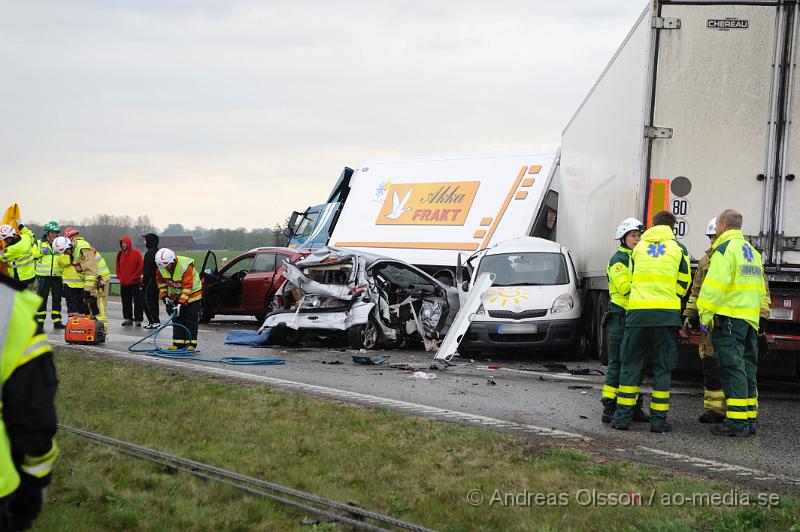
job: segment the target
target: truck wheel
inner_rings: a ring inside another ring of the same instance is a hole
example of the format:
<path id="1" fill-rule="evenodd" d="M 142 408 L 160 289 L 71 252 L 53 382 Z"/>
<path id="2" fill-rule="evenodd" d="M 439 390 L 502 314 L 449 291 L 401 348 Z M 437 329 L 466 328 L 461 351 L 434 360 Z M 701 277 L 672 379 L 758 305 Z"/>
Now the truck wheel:
<path id="1" fill-rule="evenodd" d="M 357 350 L 363 349 L 370 350 L 378 348 L 380 344 L 380 332 L 377 325 L 370 315 L 366 324 L 353 326 L 348 329 L 348 335 L 350 347 Z"/>

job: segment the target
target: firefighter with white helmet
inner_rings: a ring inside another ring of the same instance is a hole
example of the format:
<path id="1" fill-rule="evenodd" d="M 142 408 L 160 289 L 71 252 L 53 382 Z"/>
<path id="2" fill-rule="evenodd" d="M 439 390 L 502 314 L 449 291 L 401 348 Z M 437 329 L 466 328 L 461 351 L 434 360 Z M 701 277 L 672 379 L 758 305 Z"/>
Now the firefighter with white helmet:
<path id="1" fill-rule="evenodd" d="M 36 270 L 34 250 L 36 238 L 32 231 L 21 224 L 18 226 L 19 230 L 8 224 L 2 224 L 0 228 L 0 239 L 4 244 L 0 254 L 0 262 L 6 263 L 9 269 L 9 276 L 22 284 L 27 288 L 32 289 L 36 276 Z"/>
<path id="2" fill-rule="evenodd" d="M 160 297 L 165 303 L 167 314 L 174 315 L 173 322 L 183 327 L 173 327 L 173 345 L 168 348 L 174 350 L 183 349 L 191 351 L 196 349 L 200 314 L 201 309 L 202 287 L 200 277 L 194 265 L 194 260 L 183 256 L 177 256 L 171 249 L 163 248 L 156 252 L 155 261 L 157 269 L 156 278 Z"/>
<path id="3" fill-rule="evenodd" d="M 610 260 L 607 271 L 610 303 L 608 311 L 604 319 L 604 324 L 607 328 L 609 341 L 608 354 L 608 366 L 602 393 L 603 414 L 601 419 L 605 423 L 611 423 L 616 407 L 621 365 L 621 349 L 625 328 L 625 319 L 631 287 L 632 271 L 631 253 L 634 247 L 639 241 L 645 228 L 641 221 L 635 218 L 627 218 L 620 223 L 615 233 L 615 239 L 620 240 L 620 246 Z M 643 410 L 640 398 L 635 408 L 633 420 L 643 422 L 649 421 L 649 417 Z"/>
<path id="4" fill-rule="evenodd" d="M 53 240 L 53 250 L 59 258 L 57 260 L 62 270 L 63 292 L 66 303 L 68 316 L 73 316 L 81 314 L 88 314 L 89 310 L 85 303 L 83 293 L 84 281 L 83 277 L 76 269 L 72 262 L 72 244 L 69 238 L 63 236 L 59 236 Z"/>

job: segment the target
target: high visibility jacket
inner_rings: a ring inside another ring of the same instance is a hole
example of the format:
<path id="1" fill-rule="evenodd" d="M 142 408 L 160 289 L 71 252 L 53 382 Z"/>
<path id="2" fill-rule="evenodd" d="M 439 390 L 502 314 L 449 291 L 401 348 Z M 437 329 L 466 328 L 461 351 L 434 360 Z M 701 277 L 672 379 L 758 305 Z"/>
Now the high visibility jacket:
<path id="1" fill-rule="evenodd" d="M 745 240 L 741 230 L 733 229 L 721 234 L 715 244 L 708 272 L 702 285 L 697 301 L 697 306 L 701 323 L 708 325 L 717 314 L 746 321 L 757 331 L 759 324 L 759 318 L 764 305 L 768 306 L 764 278 L 763 264 L 760 253 Z"/>
<path id="2" fill-rule="evenodd" d="M 61 277 L 63 269 L 55 254 L 51 243 L 46 240 L 38 241 L 34 249 L 34 255 L 36 259 L 36 275 L 40 277 Z"/>
<path id="3" fill-rule="evenodd" d="M 690 295 L 683 313 L 685 317 L 698 317 L 697 304 L 697 299 L 703 282 L 706 276 L 710 264 L 711 256 L 714 250 L 714 247 L 707 249 L 703 257 L 698 260 L 698 266 L 694 274 L 690 291 Z"/>
<path id="4" fill-rule="evenodd" d="M 644 232 L 640 241 L 632 251 L 632 287 L 627 310 L 663 309 L 681 311 L 681 299 L 687 292 L 691 280 L 688 254 L 683 247 L 677 242 L 671 229 L 663 224 L 651 228 Z"/>
<path id="5" fill-rule="evenodd" d="M 607 271 L 610 301 L 611 301 L 610 312 L 620 313 L 620 311 L 624 312 L 628 307 L 632 276 L 631 265 L 631 256 L 632 250 L 621 245 L 611 259 Z"/>
<path id="6" fill-rule="evenodd" d="M 0 261 L 8 263 L 10 270 L 10 275 L 15 279 L 22 281 L 30 280 L 36 276 L 36 269 L 34 253 L 35 241 L 35 235 L 26 226 L 20 232 L 18 241 L 0 251 Z"/>
<path id="7" fill-rule="evenodd" d="M 194 260 L 179 255 L 172 275 L 166 268 L 159 268 L 156 273 L 156 279 L 160 294 L 160 299 L 166 297 L 178 303 L 183 304 L 190 303 L 201 299 L 202 295 L 202 286 L 200 278 L 194 266 Z"/>
<path id="8" fill-rule="evenodd" d="M 72 258 L 72 262 L 78 273 L 83 279 L 83 285 L 84 289 L 92 293 L 97 286 L 98 276 L 107 282 L 110 278 L 110 272 L 104 259 L 82 236 L 76 239 Z"/>
<path id="9" fill-rule="evenodd" d="M 29 291 L 19 291 L 0 283 L 0 388 L 9 380 L 17 369 L 51 351 L 45 334 L 36 334 L 37 328 L 34 317 L 42 299 Z M 0 415 L 0 498 L 7 496 L 16 490 L 20 482 L 20 474 L 12 458 L 12 445 L 5 422 Z M 53 465 L 58 454 L 58 448 L 53 439 L 49 451 L 39 456 L 24 455 L 19 470 L 40 479 L 51 473 Z M 4 411 L 0 397 L 0 414 Z M 35 411 L 29 415 L 38 415 Z"/>
<path id="10" fill-rule="evenodd" d="M 84 288 L 84 278 L 76 269 L 72 262 L 72 258 L 66 254 L 58 257 L 57 261 L 62 270 L 62 282 L 71 288 Z"/>

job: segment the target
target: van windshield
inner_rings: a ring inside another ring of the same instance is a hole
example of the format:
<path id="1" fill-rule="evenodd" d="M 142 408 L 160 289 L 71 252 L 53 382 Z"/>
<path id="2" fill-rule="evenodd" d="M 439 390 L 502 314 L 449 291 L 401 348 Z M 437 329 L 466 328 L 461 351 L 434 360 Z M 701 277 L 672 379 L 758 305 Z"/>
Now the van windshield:
<path id="1" fill-rule="evenodd" d="M 483 257 L 480 262 L 477 275 L 488 272 L 495 274 L 495 280 L 492 286 L 552 285 L 562 285 L 570 283 L 566 263 L 563 253 L 553 253 L 530 252 L 524 253 L 489 255 Z"/>

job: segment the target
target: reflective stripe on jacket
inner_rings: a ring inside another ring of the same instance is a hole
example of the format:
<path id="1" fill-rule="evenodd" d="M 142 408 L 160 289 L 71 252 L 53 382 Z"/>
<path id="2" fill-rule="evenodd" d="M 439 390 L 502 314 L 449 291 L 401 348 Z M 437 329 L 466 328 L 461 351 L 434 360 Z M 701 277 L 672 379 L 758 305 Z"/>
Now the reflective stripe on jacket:
<path id="1" fill-rule="evenodd" d="M 19 240 L 15 243 L 4 248 L 0 253 L 0 261 L 7 263 L 10 269 L 10 275 L 16 279 L 23 281 L 30 280 L 36 276 L 36 269 L 34 253 L 35 241 L 35 235 L 26 227 L 21 230 L 19 236 Z"/>
<path id="2" fill-rule="evenodd" d="M 166 268 L 158 268 L 156 275 L 156 280 L 159 288 L 160 298 L 166 297 L 178 303 L 183 304 L 190 303 L 201 299 L 202 295 L 202 286 L 200 278 L 194 266 L 194 260 L 179 255 L 172 275 Z"/>
<path id="3" fill-rule="evenodd" d="M 631 249 L 621 246 L 612 257 L 608 265 L 607 272 L 610 301 L 622 309 L 627 310 L 630 296 L 632 275 L 631 268 Z"/>
<path id="4" fill-rule="evenodd" d="M 715 244 L 708 271 L 699 293 L 697 301 L 697 306 L 701 323 L 708 325 L 717 314 L 746 321 L 756 330 L 759 326 L 759 318 L 764 306 L 768 307 L 761 254 L 747 242 L 739 228 L 726 231 L 720 236 Z"/>
<path id="5" fill-rule="evenodd" d="M 83 237 L 78 237 L 75 242 L 72 260 L 73 264 L 78 272 L 82 277 L 84 284 L 84 288 L 89 287 L 93 288 L 97 286 L 97 278 L 98 276 L 107 282 L 110 278 L 110 271 L 102 255 L 95 250 Z"/>
<path id="6" fill-rule="evenodd" d="M 659 225 L 651 228 L 644 232 L 640 241 L 632 251 L 632 287 L 627 310 L 661 309 L 681 311 L 681 299 L 686 293 L 691 281 L 689 260 L 684 248 L 677 242 L 671 229 L 665 225 Z"/>
<path id="7" fill-rule="evenodd" d="M 35 250 L 36 262 L 36 275 L 40 277 L 61 277 L 63 269 L 56 256 L 51 243 L 45 239 L 37 242 Z"/>

